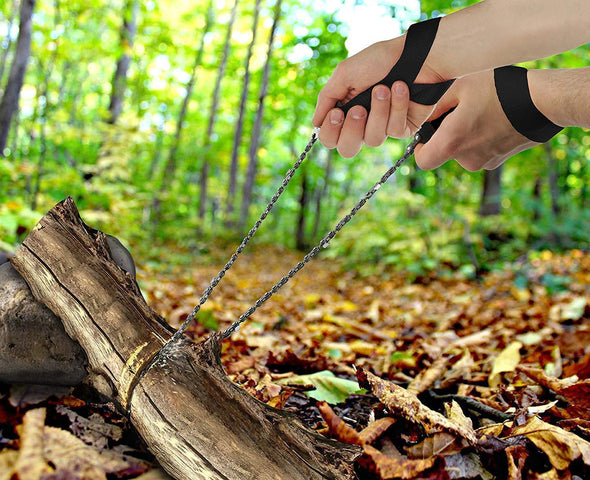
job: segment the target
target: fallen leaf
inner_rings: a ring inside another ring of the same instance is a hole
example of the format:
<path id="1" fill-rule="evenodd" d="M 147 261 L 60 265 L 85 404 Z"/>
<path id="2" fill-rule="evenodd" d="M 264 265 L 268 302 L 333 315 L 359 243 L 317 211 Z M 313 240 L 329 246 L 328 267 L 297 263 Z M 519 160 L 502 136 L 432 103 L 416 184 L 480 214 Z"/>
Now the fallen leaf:
<path id="1" fill-rule="evenodd" d="M 561 428 L 550 424 L 543 421 L 534 415 L 523 425 L 514 427 L 511 432 L 511 435 L 524 435 L 547 455 L 552 465 L 558 470 L 565 470 L 575 460 L 581 458 L 586 465 L 590 466 L 590 443 L 580 437 Z"/>
<path id="2" fill-rule="evenodd" d="M 19 429 L 20 443 L 20 448 L 18 456 L 13 468 L 13 471 L 17 478 L 29 480 L 39 480 L 43 474 L 48 473 L 52 471 L 44 457 L 44 427 L 46 415 L 46 411 L 43 407 L 37 409 L 29 410 L 24 416 L 22 425 Z"/>
<path id="3" fill-rule="evenodd" d="M 337 416 L 329 405 L 324 401 L 319 401 L 317 406 L 322 416 L 327 423 L 330 434 L 335 438 L 343 443 L 355 445 L 362 445 L 363 442 L 358 432 L 344 422 L 341 418 Z"/>
<path id="4" fill-rule="evenodd" d="M 107 447 L 109 440 L 119 441 L 122 437 L 123 432 L 121 427 L 107 423 L 101 415 L 94 413 L 88 418 L 82 416 L 64 406 L 58 405 L 56 408 L 56 412 L 62 415 L 67 416 L 70 421 L 70 429 L 73 434 L 82 440 L 87 444 L 93 446 L 97 449 L 103 449 Z"/>
<path id="5" fill-rule="evenodd" d="M 409 459 L 389 456 L 369 445 L 363 447 L 364 453 L 370 460 L 373 467 L 373 471 L 378 474 L 381 480 L 400 479 L 410 479 L 421 478 L 419 479 L 441 478 L 438 470 L 441 469 L 442 463 L 440 457 L 434 457 L 426 459 Z M 428 474 L 428 470 L 434 470 L 432 476 Z"/>
<path id="6" fill-rule="evenodd" d="M 383 417 L 372 422 L 364 429 L 360 432 L 359 436 L 361 440 L 362 444 L 372 444 L 388 430 L 392 425 L 396 423 L 396 419 L 389 417 Z"/>
<path id="7" fill-rule="evenodd" d="M 521 361 L 520 350 L 524 345 L 519 341 L 514 341 L 508 345 L 505 349 L 501 351 L 494 361 L 488 381 L 491 387 L 497 387 L 500 383 L 501 379 L 500 374 L 506 372 L 513 372 Z"/>
<path id="8" fill-rule="evenodd" d="M 414 459 L 421 459 L 428 458 L 439 455 L 454 455 L 462 451 L 464 448 L 457 440 L 457 436 L 447 432 L 438 432 L 431 436 L 427 437 L 421 442 L 406 449 L 409 458 Z"/>
<path id="9" fill-rule="evenodd" d="M 433 364 L 427 369 L 421 371 L 407 387 L 407 391 L 417 395 L 427 390 L 440 378 L 447 367 L 450 360 L 450 358 L 446 356 L 441 356 L 435 360 Z"/>
<path id="10" fill-rule="evenodd" d="M 473 452 L 466 455 L 461 454 L 449 455 L 444 457 L 446 467 L 445 469 L 451 479 L 458 479 L 463 480 L 470 479 L 491 480 L 495 478 L 493 474 L 488 471 L 483 467 L 482 462 L 479 456 Z"/>
<path id="11" fill-rule="evenodd" d="M 469 444 L 473 445 L 477 444 L 477 437 L 473 429 L 464 426 L 446 417 L 422 404 L 416 395 L 399 386 L 378 377 L 360 368 L 357 370 L 357 377 L 361 385 L 371 390 L 390 411 L 394 415 L 399 415 L 414 423 L 417 423 L 423 426 L 427 433 L 437 432 L 443 430 L 458 435 L 466 440 Z"/>
<path id="12" fill-rule="evenodd" d="M 64 387 L 52 385 L 40 385 L 18 384 L 14 384 L 10 386 L 10 394 L 9 401 L 12 406 L 21 408 L 32 405 L 36 405 L 47 400 L 52 397 L 60 398 L 69 395 L 72 389 L 71 387 Z"/>
<path id="13" fill-rule="evenodd" d="M 584 315 L 588 301 L 585 297 L 577 297 L 568 304 L 562 305 L 560 315 L 560 320 L 564 321 L 567 320 L 578 320 Z"/>
<path id="14" fill-rule="evenodd" d="M 309 396 L 319 401 L 326 401 L 327 403 L 336 404 L 343 402 L 352 394 L 359 394 L 365 392 L 359 386 L 357 382 L 337 377 L 330 371 L 326 370 L 312 374 L 294 376 L 279 380 L 276 382 L 283 385 L 313 385 L 316 389 L 305 393 Z"/>

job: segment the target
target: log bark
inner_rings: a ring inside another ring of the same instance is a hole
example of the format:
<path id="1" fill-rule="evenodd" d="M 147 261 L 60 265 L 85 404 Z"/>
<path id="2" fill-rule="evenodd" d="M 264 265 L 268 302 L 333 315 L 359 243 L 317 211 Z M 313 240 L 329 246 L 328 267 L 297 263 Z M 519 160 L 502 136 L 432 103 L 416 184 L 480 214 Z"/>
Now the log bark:
<path id="1" fill-rule="evenodd" d="M 66 333 L 60 319 L 41 303 L 35 300 L 25 281 L 14 269 L 10 263 L 0 264 L 0 381 L 7 383 L 19 383 L 72 386 L 79 384 L 86 376 L 86 357 L 82 349 Z"/>
<path id="2" fill-rule="evenodd" d="M 221 338 L 216 334 L 197 346 L 184 337 L 155 362 L 154 357 L 172 336 L 171 328 L 145 303 L 133 278 L 110 259 L 104 233 L 88 228 L 81 220 L 71 199 L 66 199 L 47 214 L 25 240 L 13 259 L 15 267 L 28 283 L 35 296 L 59 316 L 67 332 L 87 353 L 90 370 L 103 379 L 101 393 L 109 394 L 129 415 L 132 423 L 164 469 L 177 480 L 213 479 L 248 480 L 301 480 L 354 478 L 353 462 L 359 453 L 358 448 L 341 444 L 325 438 L 306 428 L 294 415 L 268 407 L 231 382 L 224 373 L 219 357 Z"/>

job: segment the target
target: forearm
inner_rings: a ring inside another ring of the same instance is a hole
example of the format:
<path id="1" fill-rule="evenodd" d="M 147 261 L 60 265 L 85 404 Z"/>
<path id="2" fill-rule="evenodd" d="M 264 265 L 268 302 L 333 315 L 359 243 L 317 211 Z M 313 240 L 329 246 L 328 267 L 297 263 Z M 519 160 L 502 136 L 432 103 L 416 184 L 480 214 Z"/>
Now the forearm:
<path id="1" fill-rule="evenodd" d="M 528 70 L 528 81 L 532 99 L 538 109 L 555 124 L 562 126 L 572 126 L 590 128 L 590 67 L 574 69 Z"/>
<path id="2" fill-rule="evenodd" d="M 543 58 L 572 49 L 590 41 L 590 0 L 484 0 L 479 3 L 446 16 L 441 20 L 437 36 L 427 62 L 432 69 L 443 77 L 452 78 L 505 65 Z"/>

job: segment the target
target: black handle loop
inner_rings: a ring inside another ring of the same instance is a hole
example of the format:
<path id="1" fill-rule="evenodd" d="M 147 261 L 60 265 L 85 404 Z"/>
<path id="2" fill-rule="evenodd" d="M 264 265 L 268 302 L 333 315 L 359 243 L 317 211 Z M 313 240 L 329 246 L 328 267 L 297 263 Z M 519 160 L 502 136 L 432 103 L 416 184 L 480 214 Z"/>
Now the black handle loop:
<path id="1" fill-rule="evenodd" d="M 503 110 L 514 129 L 527 138 L 535 142 L 544 143 L 564 128 L 550 121 L 533 103 L 530 93 L 526 68 L 514 66 L 506 66 L 494 69 L 494 78 L 497 95 Z"/>
<path id="2" fill-rule="evenodd" d="M 440 126 L 442 122 L 448 115 L 454 111 L 456 107 L 453 107 L 447 111 L 437 118 L 429 122 L 424 123 L 416 134 L 419 138 L 419 142 L 424 144 L 428 142 L 435 132 Z"/>
<path id="3" fill-rule="evenodd" d="M 437 33 L 440 18 L 435 18 L 414 24 L 408 29 L 402 54 L 387 76 L 343 105 L 338 105 L 346 114 L 353 106 L 360 105 L 370 112 L 372 90 L 378 85 L 384 85 L 390 87 L 397 81 L 403 81 L 410 87 L 410 100 L 425 105 L 431 105 L 436 103 L 451 85 L 454 80 L 431 84 L 413 84 L 429 53 Z"/>

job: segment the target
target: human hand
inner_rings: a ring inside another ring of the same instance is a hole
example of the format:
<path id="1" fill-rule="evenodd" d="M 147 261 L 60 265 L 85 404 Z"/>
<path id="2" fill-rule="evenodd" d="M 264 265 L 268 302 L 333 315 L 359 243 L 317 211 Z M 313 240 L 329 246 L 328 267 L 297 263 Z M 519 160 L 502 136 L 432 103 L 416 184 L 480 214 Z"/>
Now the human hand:
<path id="1" fill-rule="evenodd" d="M 334 107 L 339 103 L 344 104 L 383 78 L 399 60 L 405 41 L 403 36 L 391 40 L 377 43 L 340 63 L 325 86 L 319 94 L 313 121 L 314 126 L 320 127 L 319 140 L 328 148 L 336 148 L 343 157 L 351 157 L 357 154 L 363 144 L 378 146 L 382 144 L 388 136 L 399 138 L 410 136 L 416 131 L 433 110 L 433 106 L 422 105 L 410 101 L 408 85 L 398 80 L 390 88 L 384 85 L 376 86 L 372 92 L 370 114 L 361 106 L 352 107 L 346 116 L 341 109 Z M 426 62 L 422 67 L 416 79 L 417 83 L 437 83 L 446 79 L 436 73 Z"/>
<path id="2" fill-rule="evenodd" d="M 498 167 L 511 156 L 538 144 L 525 137 L 516 131 L 506 116 L 502 108 L 495 89 L 493 70 L 469 75 L 456 80 L 449 90 L 437 104 L 430 118 L 435 119 L 452 108 L 456 108 L 443 121 L 438 129 L 426 144 L 419 144 L 415 150 L 416 163 L 421 168 L 426 170 L 435 169 L 450 159 L 455 159 L 465 170 L 474 171 L 482 169 L 492 170 Z"/>

